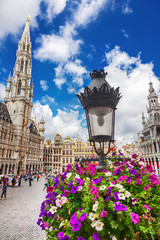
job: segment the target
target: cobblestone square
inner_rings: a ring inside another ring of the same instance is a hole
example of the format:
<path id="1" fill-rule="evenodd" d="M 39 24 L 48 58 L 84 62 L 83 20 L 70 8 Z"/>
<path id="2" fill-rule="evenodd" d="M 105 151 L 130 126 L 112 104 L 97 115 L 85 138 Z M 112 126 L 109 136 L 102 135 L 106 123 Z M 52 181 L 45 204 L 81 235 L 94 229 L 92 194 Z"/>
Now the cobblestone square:
<path id="1" fill-rule="evenodd" d="M 40 181 L 34 180 L 31 187 L 29 187 L 29 183 L 22 180 L 22 186 L 13 188 L 8 186 L 7 191 L 7 197 L 5 200 L 4 198 L 0 200 L 0 240 L 45 240 L 45 232 L 41 230 L 39 226 L 36 224 L 39 215 L 41 203 L 44 199 L 47 191 L 43 191 L 44 183 L 44 177 L 40 177 Z"/>

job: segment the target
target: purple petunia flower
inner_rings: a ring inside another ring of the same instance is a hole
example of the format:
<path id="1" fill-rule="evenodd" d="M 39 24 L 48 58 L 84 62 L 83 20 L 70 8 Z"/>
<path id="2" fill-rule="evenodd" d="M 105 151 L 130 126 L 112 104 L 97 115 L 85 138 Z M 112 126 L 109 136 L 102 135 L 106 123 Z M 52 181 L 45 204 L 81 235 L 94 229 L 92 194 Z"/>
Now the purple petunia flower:
<path id="1" fill-rule="evenodd" d="M 127 185 L 128 184 L 132 182 L 132 177 L 130 177 L 132 176 L 128 177 L 126 181 L 127 181 Z"/>
<path id="2" fill-rule="evenodd" d="M 137 172 L 137 170 L 135 169 L 130 169 L 129 172 L 131 175 L 135 175 Z"/>
<path id="3" fill-rule="evenodd" d="M 72 186 L 71 191 L 72 194 L 74 194 L 78 191 L 78 187 L 74 186 Z"/>
<path id="4" fill-rule="evenodd" d="M 65 232 L 59 232 L 57 236 L 59 237 L 59 240 L 62 240 L 64 233 Z"/>
<path id="5" fill-rule="evenodd" d="M 70 240 L 70 237 L 67 235 L 66 235 L 61 239 L 64 240 Z"/>
<path id="6" fill-rule="evenodd" d="M 77 240 L 87 240 L 81 237 L 78 237 Z"/>
<path id="7" fill-rule="evenodd" d="M 74 179 L 77 181 L 77 182 L 79 186 L 83 186 L 85 182 L 81 179 L 77 178 Z"/>
<path id="8" fill-rule="evenodd" d="M 62 191 L 64 190 L 64 186 L 62 185 L 60 188 L 61 192 Z"/>
<path id="9" fill-rule="evenodd" d="M 42 221 L 42 219 L 38 219 L 37 224 L 40 225 Z"/>
<path id="10" fill-rule="evenodd" d="M 81 215 L 79 219 L 81 222 L 85 222 L 84 221 L 86 218 L 87 214 L 85 213 L 81 214 Z"/>
<path id="11" fill-rule="evenodd" d="M 124 156 L 124 154 L 120 152 L 119 151 L 119 155 Z"/>
<path id="12" fill-rule="evenodd" d="M 72 231 L 79 231 L 80 227 L 81 227 L 81 223 L 79 222 L 77 217 L 73 217 L 73 215 L 70 222 L 71 228 L 72 226 Z"/>
<path id="13" fill-rule="evenodd" d="M 55 182 L 54 186 L 55 188 L 58 187 L 59 183 L 59 179 L 58 176 L 54 178 L 53 181 L 54 182 Z"/>
<path id="14" fill-rule="evenodd" d="M 121 173 L 121 170 L 119 169 L 115 171 L 112 176 L 114 176 Z"/>
<path id="15" fill-rule="evenodd" d="M 73 184 L 73 180 L 71 180 L 68 186 L 68 189 L 70 186 L 71 188 Z"/>
<path id="16" fill-rule="evenodd" d="M 119 201 L 120 200 L 118 196 L 118 195 L 120 192 L 116 193 L 113 193 L 113 195 L 116 201 Z"/>
<path id="17" fill-rule="evenodd" d="M 94 240 L 100 240 L 100 238 L 98 234 L 99 233 L 93 233 L 93 236 L 92 236 Z"/>
<path id="18" fill-rule="evenodd" d="M 93 179 L 94 184 L 97 184 L 101 182 L 103 178 L 101 175 L 100 178 L 97 178 Z"/>
<path id="19" fill-rule="evenodd" d="M 108 196 L 103 200 L 108 201 L 110 199 L 111 195 Z"/>
<path id="20" fill-rule="evenodd" d="M 114 202 L 115 206 L 114 207 L 117 212 L 122 211 L 127 211 L 127 207 L 122 204 L 119 202 Z"/>

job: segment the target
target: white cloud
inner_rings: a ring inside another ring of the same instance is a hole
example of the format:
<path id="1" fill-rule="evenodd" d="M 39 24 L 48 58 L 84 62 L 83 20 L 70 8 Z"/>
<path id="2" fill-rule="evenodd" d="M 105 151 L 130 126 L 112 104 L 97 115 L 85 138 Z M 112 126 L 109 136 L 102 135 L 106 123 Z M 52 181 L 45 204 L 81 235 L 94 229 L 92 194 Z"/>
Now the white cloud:
<path id="1" fill-rule="evenodd" d="M 133 13 L 133 11 L 129 6 L 129 4 L 130 0 L 127 0 L 124 4 L 123 2 L 122 9 L 122 13 L 124 14 L 128 14 Z"/>
<path id="2" fill-rule="evenodd" d="M 72 93 L 76 94 L 76 89 L 73 87 L 69 86 L 67 89 L 67 90 L 69 94 L 74 94 Z"/>
<path id="3" fill-rule="evenodd" d="M 56 78 L 54 79 L 53 80 L 53 81 L 58 88 L 61 89 L 63 84 L 67 81 L 63 78 Z"/>
<path id="4" fill-rule="evenodd" d="M 41 102 L 45 104 L 50 103 L 55 103 L 55 99 L 47 95 L 46 95 L 42 97 Z"/>
<path id="5" fill-rule="evenodd" d="M 127 33 L 125 29 L 121 29 L 122 32 L 124 37 L 129 38 L 129 34 Z"/>
<path id="6" fill-rule="evenodd" d="M 56 116 L 53 116 L 52 110 L 50 109 L 49 105 L 40 105 L 42 104 L 38 100 L 35 104 L 34 103 L 32 115 L 36 118 L 38 123 L 41 119 L 42 114 L 44 116 L 45 124 L 45 137 L 48 138 L 54 139 L 55 136 L 58 132 L 64 139 L 66 136 L 78 138 L 79 137 L 83 140 L 87 140 L 88 136 L 87 130 L 86 128 L 81 126 L 81 121 L 82 123 L 83 118 L 81 119 L 78 111 L 69 110 L 67 111 L 63 111 L 59 109 L 58 108 L 58 112 Z"/>
<path id="7" fill-rule="evenodd" d="M 87 72 L 86 68 L 80 65 L 81 64 L 81 60 L 80 62 L 77 58 L 75 61 L 75 62 L 68 61 L 65 66 L 65 68 L 66 72 L 77 76 L 80 76 Z"/>
<path id="8" fill-rule="evenodd" d="M 46 2 L 47 6 L 47 17 L 50 22 L 55 16 L 59 14 L 65 9 L 66 5 L 66 2 L 69 0 L 43 0 Z"/>
<path id="9" fill-rule="evenodd" d="M 143 111 L 146 111 L 146 105 L 148 105 L 147 99 L 149 92 L 149 74 L 151 74 L 151 80 L 157 93 L 160 88 L 160 83 L 158 78 L 154 75 L 153 68 L 154 67 L 152 63 L 143 63 L 142 64 L 139 53 L 137 57 L 133 57 L 129 56 L 126 52 L 122 52 L 118 46 L 117 46 L 106 54 L 107 63 L 109 64 L 105 69 L 108 73 L 106 79 L 112 87 L 117 88 L 115 87 L 120 87 L 120 91 L 122 95 L 122 97 L 119 102 L 116 112 L 115 137 L 119 145 L 125 144 L 127 142 L 134 142 L 137 138 L 137 132 L 142 130 L 141 117 Z"/>
<path id="10" fill-rule="evenodd" d="M 16 34 L 21 30 L 24 25 L 26 21 L 26 18 L 29 14 L 31 17 L 31 23 L 32 27 L 33 27 L 37 26 L 36 17 L 40 12 L 40 4 L 41 0 L 29 0 L 25 1 L 19 0 L 4 0 L 6 1 L 1 1 L 0 6 L 0 25 L 1 23 L 0 32 L 0 38 L 6 37 L 5 36 L 10 33 L 15 34 Z"/>
<path id="11" fill-rule="evenodd" d="M 5 92 L 6 86 L 4 84 L 0 83 L 0 100 L 3 101 L 5 96 Z"/>
<path id="12" fill-rule="evenodd" d="M 43 80 L 40 80 L 40 84 L 41 88 L 45 91 L 49 90 L 48 89 L 47 81 Z"/>
<path id="13" fill-rule="evenodd" d="M 34 52 L 34 57 L 39 60 L 41 61 L 45 61 L 48 60 L 52 62 L 62 63 L 67 61 L 70 57 L 75 55 L 78 54 L 80 46 L 80 44 L 83 42 L 80 40 L 74 40 L 72 35 L 64 35 L 63 32 L 61 36 L 61 34 L 59 35 L 51 34 L 53 35 L 42 35 L 41 38 L 38 39 L 39 44 L 40 42 L 40 47 L 36 50 Z"/>
<path id="14" fill-rule="evenodd" d="M 78 8 L 75 12 L 74 17 L 74 21 L 77 26 L 85 26 L 92 21 L 96 20 L 100 12 L 105 9 L 105 4 L 111 2 L 108 0 L 82 0 L 78 7 Z"/>

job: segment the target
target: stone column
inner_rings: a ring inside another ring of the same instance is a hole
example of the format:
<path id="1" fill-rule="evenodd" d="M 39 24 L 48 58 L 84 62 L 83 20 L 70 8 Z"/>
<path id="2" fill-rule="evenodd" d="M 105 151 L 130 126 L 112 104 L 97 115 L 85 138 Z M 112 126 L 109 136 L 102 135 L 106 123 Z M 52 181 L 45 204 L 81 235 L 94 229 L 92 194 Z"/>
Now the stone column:
<path id="1" fill-rule="evenodd" d="M 158 168 L 157 163 L 155 155 L 154 158 L 155 170 L 156 175 L 158 175 Z"/>

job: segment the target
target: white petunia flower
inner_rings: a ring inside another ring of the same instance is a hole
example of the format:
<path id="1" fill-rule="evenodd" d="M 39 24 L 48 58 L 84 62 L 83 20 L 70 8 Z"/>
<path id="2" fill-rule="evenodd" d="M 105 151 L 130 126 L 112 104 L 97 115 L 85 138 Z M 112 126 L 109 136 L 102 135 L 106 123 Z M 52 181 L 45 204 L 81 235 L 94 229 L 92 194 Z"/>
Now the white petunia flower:
<path id="1" fill-rule="evenodd" d="M 62 203 L 64 204 L 68 202 L 68 201 L 67 197 L 63 196 L 61 199 Z"/>
<path id="2" fill-rule="evenodd" d="M 78 186 L 78 191 L 84 190 L 83 189 L 83 187 L 82 186 Z"/>
<path id="3" fill-rule="evenodd" d="M 49 211 L 53 214 L 57 211 L 57 207 L 56 206 L 52 206 Z"/>
<path id="4" fill-rule="evenodd" d="M 124 192 L 126 190 L 124 188 L 120 188 L 119 191 L 120 192 Z"/>
<path id="5" fill-rule="evenodd" d="M 110 187 L 114 186 L 113 187 L 116 185 L 114 183 L 113 185 L 110 181 Z"/>
<path id="6" fill-rule="evenodd" d="M 99 203 L 98 200 L 97 202 L 96 200 L 94 205 L 97 205 L 98 207 Z"/>
<path id="7" fill-rule="evenodd" d="M 122 188 L 124 187 L 120 184 L 116 184 L 115 186 L 120 189 L 121 188 Z"/>
<path id="8" fill-rule="evenodd" d="M 57 199 L 56 202 L 56 206 L 61 207 L 63 205 L 63 201 L 61 199 Z"/>
<path id="9" fill-rule="evenodd" d="M 98 207 L 95 203 L 95 206 L 94 204 L 92 210 L 96 212 L 98 208 Z"/>
<path id="10" fill-rule="evenodd" d="M 67 173 L 67 175 L 66 176 L 68 180 L 71 176 L 72 174 L 72 173 Z"/>
<path id="11" fill-rule="evenodd" d="M 112 240 L 116 240 L 118 239 L 114 236 L 112 236 Z"/>
<path id="12" fill-rule="evenodd" d="M 96 221 L 93 221 L 91 225 L 93 229 L 96 225 Z"/>
<path id="13" fill-rule="evenodd" d="M 105 190 L 106 188 L 106 186 L 104 185 L 100 187 L 100 190 Z"/>
<path id="14" fill-rule="evenodd" d="M 94 216 L 95 214 L 91 212 L 90 214 L 89 212 L 89 217 L 88 218 L 93 221 L 95 218 Z"/>
<path id="15" fill-rule="evenodd" d="M 146 164 L 142 161 L 140 161 L 139 163 L 140 165 L 144 165 Z"/>
<path id="16" fill-rule="evenodd" d="M 94 214 L 94 219 L 98 218 L 99 216 L 99 214 L 97 213 Z"/>
<path id="17" fill-rule="evenodd" d="M 75 178 L 79 178 L 80 180 L 80 176 L 77 174 L 76 173 Z"/>
<path id="18" fill-rule="evenodd" d="M 110 172 L 106 172 L 105 175 L 107 176 L 111 176 L 113 174 Z"/>
<path id="19" fill-rule="evenodd" d="M 59 228 L 61 228 L 64 224 L 64 219 L 60 224 Z"/>
<path id="20" fill-rule="evenodd" d="M 120 194 L 119 192 L 118 197 L 120 200 L 125 200 L 125 195 L 121 193 Z"/>
<path id="21" fill-rule="evenodd" d="M 101 231 L 103 228 L 104 223 L 103 223 L 98 220 L 96 222 L 95 228 L 97 231 Z"/>
<path id="22" fill-rule="evenodd" d="M 131 193 L 127 191 L 126 190 L 125 195 L 127 198 L 131 197 Z"/>

